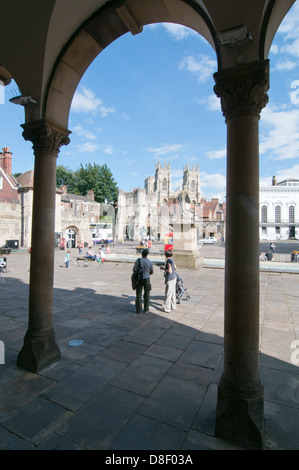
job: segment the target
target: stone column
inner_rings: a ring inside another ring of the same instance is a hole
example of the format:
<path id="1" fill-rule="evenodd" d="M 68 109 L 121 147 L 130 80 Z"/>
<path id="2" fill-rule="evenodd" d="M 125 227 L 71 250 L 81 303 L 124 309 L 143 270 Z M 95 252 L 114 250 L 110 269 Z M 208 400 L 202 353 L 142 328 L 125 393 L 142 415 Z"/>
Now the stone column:
<path id="1" fill-rule="evenodd" d="M 56 160 L 61 146 L 69 143 L 69 132 L 55 127 L 43 121 L 37 121 L 23 125 L 23 139 L 32 141 L 35 157 L 33 207 L 32 235 L 31 244 L 30 279 L 29 294 L 29 317 L 28 328 L 24 340 L 24 344 L 18 356 L 17 365 L 29 371 L 37 372 L 60 359 L 60 351 L 55 341 L 55 336 L 52 323 L 53 287 L 54 264 L 55 201 L 56 189 Z"/>
<path id="2" fill-rule="evenodd" d="M 232 69 L 228 69 L 214 75 L 215 83 L 214 91 L 221 100 L 222 111 L 226 119 L 227 129 L 227 206 L 225 268 L 225 313 L 224 336 L 224 370 L 218 386 L 218 396 L 216 420 L 216 435 L 250 448 L 261 448 L 263 441 L 263 389 L 259 376 L 259 120 L 261 111 L 268 101 L 267 91 L 269 87 L 269 61 L 262 61 Z"/>

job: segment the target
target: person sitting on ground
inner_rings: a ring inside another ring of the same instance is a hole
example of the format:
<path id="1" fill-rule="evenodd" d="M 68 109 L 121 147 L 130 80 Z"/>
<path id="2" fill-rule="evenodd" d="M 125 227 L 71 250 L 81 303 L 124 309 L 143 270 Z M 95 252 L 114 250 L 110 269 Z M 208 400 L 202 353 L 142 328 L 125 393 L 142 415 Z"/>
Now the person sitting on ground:
<path id="1" fill-rule="evenodd" d="M 270 261 L 270 260 L 274 259 L 273 256 L 272 252 L 268 251 L 265 253 L 265 259 L 266 261 Z"/>
<path id="2" fill-rule="evenodd" d="M 89 247 L 86 254 L 86 258 L 95 260 L 96 258 L 96 257 L 92 248 L 93 247 Z"/>

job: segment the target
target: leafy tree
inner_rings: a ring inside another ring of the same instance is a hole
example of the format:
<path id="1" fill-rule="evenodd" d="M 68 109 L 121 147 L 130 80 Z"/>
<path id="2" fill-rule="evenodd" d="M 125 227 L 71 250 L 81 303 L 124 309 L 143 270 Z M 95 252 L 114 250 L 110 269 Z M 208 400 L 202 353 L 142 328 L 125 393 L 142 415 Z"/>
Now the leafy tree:
<path id="1" fill-rule="evenodd" d="M 86 195 L 88 190 L 93 190 L 96 202 L 103 202 L 114 203 L 117 201 L 118 193 L 118 188 L 116 183 L 110 170 L 105 163 L 101 166 L 94 163 L 92 166 L 89 162 L 85 167 L 81 164 L 79 169 L 76 173 L 77 179 L 77 186 L 78 194 Z"/>
<path id="2" fill-rule="evenodd" d="M 76 172 L 70 170 L 62 165 L 58 165 L 56 171 L 56 184 L 58 188 L 62 185 L 66 185 L 67 187 L 67 191 L 70 193 L 77 193 L 77 179 Z"/>

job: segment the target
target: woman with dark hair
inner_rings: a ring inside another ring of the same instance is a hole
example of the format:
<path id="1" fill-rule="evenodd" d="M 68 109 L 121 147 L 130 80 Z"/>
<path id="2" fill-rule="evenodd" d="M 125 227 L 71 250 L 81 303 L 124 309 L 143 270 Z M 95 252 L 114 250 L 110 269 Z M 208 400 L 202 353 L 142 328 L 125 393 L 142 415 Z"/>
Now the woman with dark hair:
<path id="1" fill-rule="evenodd" d="M 166 260 L 165 267 L 160 268 L 166 272 L 164 273 L 165 279 L 165 299 L 161 310 L 167 313 L 170 313 L 171 309 L 176 309 L 176 266 L 174 261 L 172 258 L 173 255 L 172 250 L 166 250 L 165 254 Z"/>

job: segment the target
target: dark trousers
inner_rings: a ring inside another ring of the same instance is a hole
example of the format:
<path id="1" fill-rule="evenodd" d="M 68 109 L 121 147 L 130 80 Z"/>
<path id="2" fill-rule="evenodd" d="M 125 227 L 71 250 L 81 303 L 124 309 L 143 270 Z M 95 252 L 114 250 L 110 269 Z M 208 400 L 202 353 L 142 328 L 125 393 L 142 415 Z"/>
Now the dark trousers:
<path id="1" fill-rule="evenodd" d="M 149 309 L 150 292 L 151 288 L 150 280 L 151 279 L 147 278 L 142 281 L 138 283 L 136 290 L 136 298 L 135 305 L 137 314 L 138 313 L 140 313 L 142 309 L 142 290 L 144 290 L 144 311 L 148 311 Z"/>

